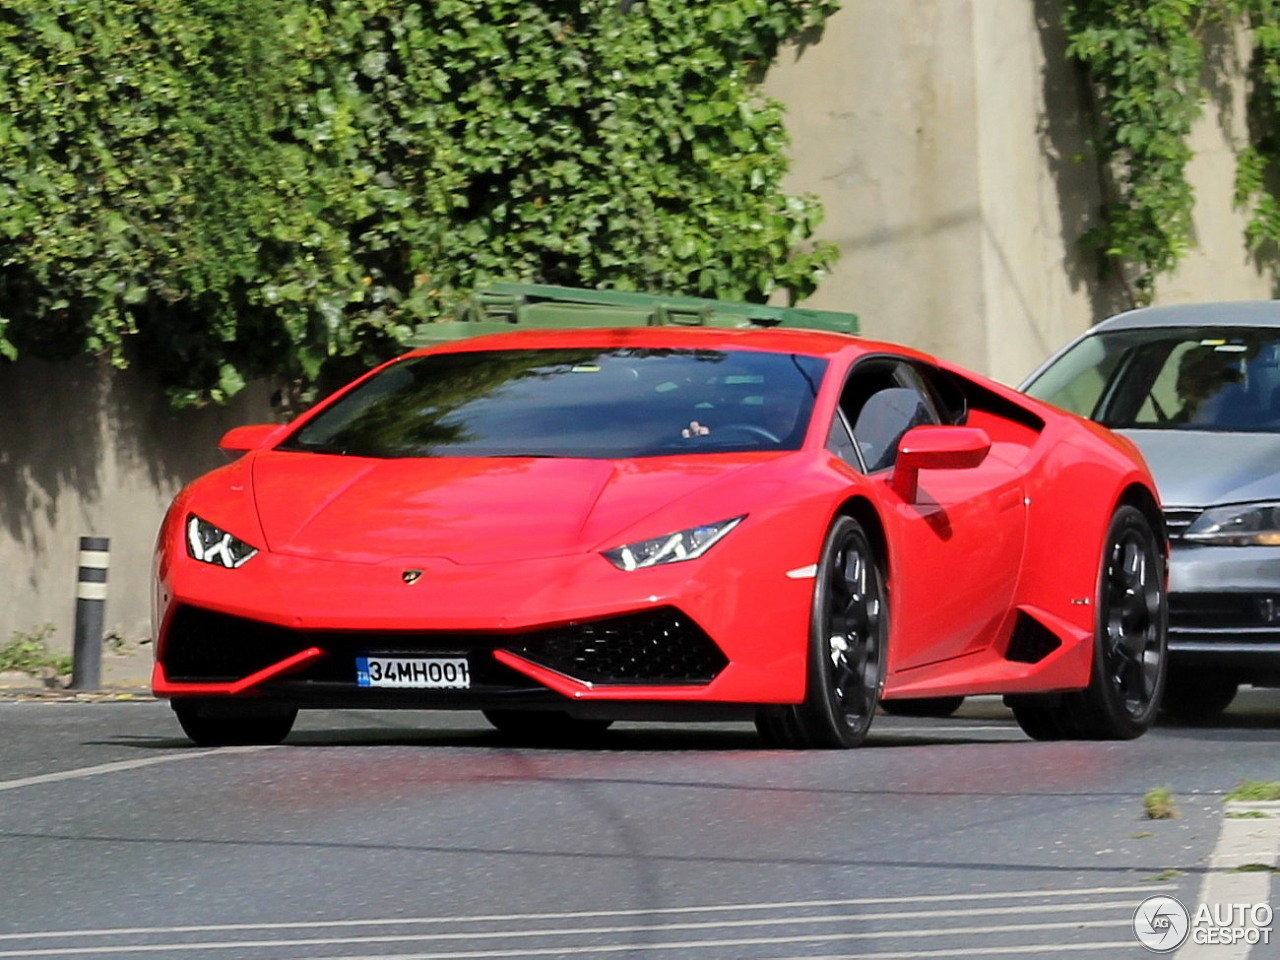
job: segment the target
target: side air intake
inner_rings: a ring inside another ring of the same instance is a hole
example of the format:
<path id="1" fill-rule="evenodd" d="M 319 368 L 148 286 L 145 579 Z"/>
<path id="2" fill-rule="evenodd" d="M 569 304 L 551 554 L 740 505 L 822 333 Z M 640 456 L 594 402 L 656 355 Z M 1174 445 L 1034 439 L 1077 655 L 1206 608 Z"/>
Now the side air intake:
<path id="1" fill-rule="evenodd" d="M 1005 658 L 1011 661 L 1032 664 L 1038 663 L 1061 646 L 1060 638 L 1034 618 L 1019 610 Z"/>
<path id="2" fill-rule="evenodd" d="M 531 661 L 583 681 L 616 684 L 707 684 L 727 665 L 729 661 L 714 642 L 692 620 L 676 609 L 665 607 L 650 611 L 571 625 L 525 636 L 521 642 L 510 643 L 507 648 Z"/>

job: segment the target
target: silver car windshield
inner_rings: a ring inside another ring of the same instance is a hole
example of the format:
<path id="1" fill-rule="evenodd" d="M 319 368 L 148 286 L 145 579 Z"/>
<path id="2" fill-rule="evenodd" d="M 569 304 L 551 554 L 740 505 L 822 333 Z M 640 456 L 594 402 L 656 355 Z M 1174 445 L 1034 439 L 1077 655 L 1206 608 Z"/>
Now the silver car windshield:
<path id="1" fill-rule="evenodd" d="M 1280 429 L 1280 329 L 1207 327 L 1203 328 L 1139 328 L 1100 333 L 1081 340 L 1025 387 L 1026 393 L 1111 427 L 1129 429 L 1185 429 L 1215 431 L 1274 432 Z"/>

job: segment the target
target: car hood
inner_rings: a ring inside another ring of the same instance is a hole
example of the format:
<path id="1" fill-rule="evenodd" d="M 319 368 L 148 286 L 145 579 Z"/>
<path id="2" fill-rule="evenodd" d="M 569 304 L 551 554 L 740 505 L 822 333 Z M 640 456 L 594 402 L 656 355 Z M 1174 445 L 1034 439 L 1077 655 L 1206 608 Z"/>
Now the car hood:
<path id="1" fill-rule="evenodd" d="M 372 564 L 395 558 L 446 558 L 458 563 L 498 562 L 558 556 L 590 550 L 672 501 L 745 470 L 760 461 L 760 454 L 718 458 L 649 458 L 629 461 L 521 458 L 373 459 L 266 452 L 257 455 L 252 465 L 252 495 L 269 551 L 274 553 Z M 724 519 L 698 516 L 691 524 Z"/>
<path id="2" fill-rule="evenodd" d="M 1167 506 L 1202 507 L 1218 504 L 1280 499 L 1280 434 L 1211 432 L 1178 430 L 1122 430 L 1140 449 L 1154 476 L 1162 502 Z"/>

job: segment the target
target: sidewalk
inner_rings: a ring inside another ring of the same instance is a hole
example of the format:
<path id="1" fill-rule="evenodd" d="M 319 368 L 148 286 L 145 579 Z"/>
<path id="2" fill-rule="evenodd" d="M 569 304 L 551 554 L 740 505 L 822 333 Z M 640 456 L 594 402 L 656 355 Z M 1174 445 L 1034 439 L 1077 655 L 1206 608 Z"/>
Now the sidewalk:
<path id="1" fill-rule="evenodd" d="M 151 699 L 150 686 L 152 659 L 150 647 L 142 646 L 123 653 L 104 651 L 101 664 L 101 682 L 97 690 L 70 690 L 64 684 L 70 681 L 65 677 L 49 682 L 23 673 L 13 672 L 0 673 L 0 700 L 29 699 L 52 700 L 122 700 Z"/>

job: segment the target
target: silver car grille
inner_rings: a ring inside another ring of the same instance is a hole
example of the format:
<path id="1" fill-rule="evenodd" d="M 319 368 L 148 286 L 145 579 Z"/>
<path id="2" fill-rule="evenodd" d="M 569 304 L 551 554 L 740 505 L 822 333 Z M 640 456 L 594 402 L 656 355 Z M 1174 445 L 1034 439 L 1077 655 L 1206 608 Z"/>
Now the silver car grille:
<path id="1" fill-rule="evenodd" d="M 1171 540 L 1180 540 L 1188 528 L 1203 511 L 1203 508 L 1189 507 L 1179 507 L 1175 508 L 1167 508 L 1163 510 L 1168 535 Z"/>

